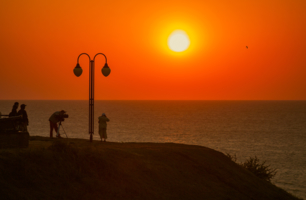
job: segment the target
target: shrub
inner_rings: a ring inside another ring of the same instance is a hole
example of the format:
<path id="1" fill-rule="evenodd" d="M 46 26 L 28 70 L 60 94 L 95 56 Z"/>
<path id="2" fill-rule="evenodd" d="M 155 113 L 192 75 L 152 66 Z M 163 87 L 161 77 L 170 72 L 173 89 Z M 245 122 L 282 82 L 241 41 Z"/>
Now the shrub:
<path id="1" fill-rule="evenodd" d="M 237 163 L 237 159 L 236 154 L 232 155 L 227 153 L 226 156 L 230 158 L 230 160 L 236 163 Z"/>
<path id="2" fill-rule="evenodd" d="M 277 172 L 276 169 L 270 167 L 270 165 L 266 165 L 266 161 L 260 162 L 258 158 L 255 156 L 256 157 L 251 157 L 243 163 L 240 165 L 254 174 L 258 177 L 269 182 L 270 182 L 272 178 L 276 175 Z"/>
<path id="3" fill-rule="evenodd" d="M 266 161 L 260 162 L 257 156 L 253 157 L 251 157 L 248 159 L 243 163 L 237 163 L 236 153 L 234 156 L 233 156 L 229 154 L 226 154 L 231 160 L 235 162 L 239 165 L 251 172 L 258 177 L 266 181 L 271 182 L 271 179 L 276 175 L 277 171 L 275 168 L 271 168 L 270 165 L 266 165 Z"/>

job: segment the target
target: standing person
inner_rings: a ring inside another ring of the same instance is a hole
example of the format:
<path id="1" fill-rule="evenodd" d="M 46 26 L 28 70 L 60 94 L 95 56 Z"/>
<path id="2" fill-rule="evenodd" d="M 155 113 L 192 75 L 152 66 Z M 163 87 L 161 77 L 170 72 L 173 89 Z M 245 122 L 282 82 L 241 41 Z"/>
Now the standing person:
<path id="1" fill-rule="evenodd" d="M 106 142 L 107 136 L 106 130 L 107 126 L 107 123 L 106 122 L 110 121 L 106 116 L 104 112 L 101 117 L 100 115 L 99 119 L 98 117 L 99 121 L 99 136 L 100 134 L 101 141 L 102 143 L 102 138 L 104 142 Z"/>
<path id="2" fill-rule="evenodd" d="M 9 114 L 9 117 L 17 116 L 17 111 L 19 104 L 19 102 L 15 102 L 13 106 L 12 110 Z"/>
<path id="3" fill-rule="evenodd" d="M 50 125 L 50 138 L 54 137 L 53 136 L 53 129 L 54 129 L 56 133 L 56 137 L 61 138 L 60 133 L 59 135 L 57 123 L 63 118 L 62 116 L 67 112 L 63 110 L 60 111 L 56 111 L 58 112 L 53 113 L 49 119 Z"/>
<path id="4" fill-rule="evenodd" d="M 27 131 L 27 127 L 29 123 L 28 118 L 27 112 L 25 110 L 25 106 L 27 105 L 23 104 L 19 107 L 21 107 L 17 114 L 18 116 L 21 115 L 22 117 L 22 118 L 19 130 L 23 131 Z"/>

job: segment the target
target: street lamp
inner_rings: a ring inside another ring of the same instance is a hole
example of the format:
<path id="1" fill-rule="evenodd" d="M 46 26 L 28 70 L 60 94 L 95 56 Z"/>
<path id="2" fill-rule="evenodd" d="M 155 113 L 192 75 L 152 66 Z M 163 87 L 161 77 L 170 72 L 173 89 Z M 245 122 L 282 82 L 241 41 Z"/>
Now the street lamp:
<path id="1" fill-rule="evenodd" d="M 90 57 L 87 53 L 82 53 L 78 56 L 77 60 L 77 64 L 73 71 L 74 71 L 74 74 L 78 77 L 81 75 L 83 70 L 79 64 L 79 60 L 80 56 L 84 54 L 88 56 L 89 60 L 89 104 L 89 126 L 90 142 L 92 142 L 92 138 L 94 133 L 94 81 L 95 63 L 95 59 L 97 55 L 103 55 L 105 58 L 105 64 L 103 68 L 101 70 L 102 74 L 106 77 L 110 74 L 110 69 L 107 63 L 107 59 L 105 55 L 102 53 L 97 53 L 94 57 L 92 61 Z"/>

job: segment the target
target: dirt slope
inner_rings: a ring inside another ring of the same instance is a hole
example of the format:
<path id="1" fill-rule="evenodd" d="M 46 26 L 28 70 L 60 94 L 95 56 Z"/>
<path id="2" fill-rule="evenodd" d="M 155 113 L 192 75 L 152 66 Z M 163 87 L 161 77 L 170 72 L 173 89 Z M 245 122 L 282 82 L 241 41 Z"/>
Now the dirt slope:
<path id="1" fill-rule="evenodd" d="M 25 149 L 0 149 L 0 193 L 1 199 L 120 199 L 163 199 L 167 200 L 192 199 L 232 200 L 237 199 L 263 200 L 268 199 L 282 200 L 297 199 L 279 188 L 256 177 L 233 162 L 223 154 L 214 150 L 205 147 L 170 143 L 116 143 L 95 141 L 91 144 L 88 140 L 76 139 L 52 139 L 41 137 L 31 137 L 29 148 Z"/>

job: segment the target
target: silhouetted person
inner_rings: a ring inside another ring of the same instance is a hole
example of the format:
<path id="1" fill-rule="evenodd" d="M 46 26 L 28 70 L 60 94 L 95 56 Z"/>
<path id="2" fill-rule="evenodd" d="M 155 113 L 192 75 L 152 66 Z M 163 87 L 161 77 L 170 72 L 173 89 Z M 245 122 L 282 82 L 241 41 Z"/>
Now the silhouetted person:
<path id="1" fill-rule="evenodd" d="M 19 104 L 18 102 L 15 102 L 13 106 L 12 110 L 9 114 L 9 117 L 17 116 L 17 111 Z"/>
<path id="2" fill-rule="evenodd" d="M 20 109 L 17 114 L 19 116 L 21 115 L 22 118 L 19 130 L 22 131 L 27 131 L 27 127 L 29 123 L 28 118 L 27 112 L 25 110 L 25 106 L 27 105 L 23 104 L 20 107 Z"/>
<path id="3" fill-rule="evenodd" d="M 100 115 L 99 119 L 98 117 L 99 121 L 99 134 L 102 142 L 102 139 L 105 143 L 106 142 L 107 136 L 106 130 L 107 126 L 107 123 L 106 122 L 110 121 L 106 116 L 104 112 L 101 117 Z"/>
<path id="4" fill-rule="evenodd" d="M 61 137 L 58 131 L 58 127 L 57 123 L 61 121 L 59 120 L 63 118 L 62 116 L 67 112 L 63 110 L 60 111 L 56 111 L 58 112 L 53 113 L 49 119 L 50 125 L 50 136 L 52 139 L 53 135 L 53 129 L 54 129 L 56 133 L 56 137 L 60 138 Z"/>

